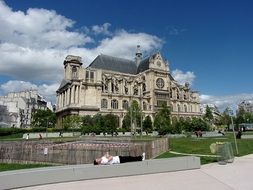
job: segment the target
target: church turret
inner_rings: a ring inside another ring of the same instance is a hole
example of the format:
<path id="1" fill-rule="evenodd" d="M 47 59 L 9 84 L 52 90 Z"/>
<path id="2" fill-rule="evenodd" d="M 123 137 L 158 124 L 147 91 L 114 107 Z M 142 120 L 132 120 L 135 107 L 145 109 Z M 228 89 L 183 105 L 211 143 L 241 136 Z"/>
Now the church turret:
<path id="1" fill-rule="evenodd" d="M 140 49 L 140 45 L 137 45 L 137 49 L 135 59 L 137 67 L 138 67 L 142 59 L 142 54 Z"/>
<path id="2" fill-rule="evenodd" d="M 82 58 L 78 56 L 68 55 L 65 59 L 63 65 L 64 63 L 65 73 L 64 78 L 68 80 L 79 79 L 79 71 L 82 65 L 81 59 Z"/>

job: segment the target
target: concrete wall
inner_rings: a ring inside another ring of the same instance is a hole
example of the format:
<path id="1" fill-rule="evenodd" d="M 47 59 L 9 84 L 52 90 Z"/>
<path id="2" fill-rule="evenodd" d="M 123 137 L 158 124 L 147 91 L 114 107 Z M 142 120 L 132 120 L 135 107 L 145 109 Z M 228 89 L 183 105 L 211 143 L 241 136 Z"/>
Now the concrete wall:
<path id="1" fill-rule="evenodd" d="M 103 155 L 108 152 L 112 155 L 130 155 L 135 156 L 142 155 L 143 152 L 146 152 L 146 157 L 147 159 L 155 157 L 164 152 L 168 150 L 168 138 L 161 138 L 153 141 L 132 142 L 128 140 L 122 139 L 114 139 L 113 142 L 107 138 L 107 141 L 100 139 L 87 139 L 84 141 L 71 142 L 56 144 L 50 141 L 40 140 L 42 141 L 34 141 L 2 142 L 0 145 L 0 162 L 37 162 L 48 163 L 71 164 L 77 164 L 92 163 L 94 159 Z"/>
<path id="2" fill-rule="evenodd" d="M 134 162 L 121 164 L 109 165 L 105 165 L 95 166 L 90 164 L 62 166 L 44 168 L 28 169 L 4 172 L 0 172 L 0 190 L 5 189 L 10 189 L 14 188 L 32 186 L 72 181 L 85 180 L 104 178 L 117 177 L 139 175 L 167 172 L 196 169 L 200 169 L 200 158 L 196 157 L 188 156 L 183 157 L 171 158 L 163 159 L 159 159 L 147 160 L 140 162 Z M 169 183 L 167 189 L 170 189 Z"/>

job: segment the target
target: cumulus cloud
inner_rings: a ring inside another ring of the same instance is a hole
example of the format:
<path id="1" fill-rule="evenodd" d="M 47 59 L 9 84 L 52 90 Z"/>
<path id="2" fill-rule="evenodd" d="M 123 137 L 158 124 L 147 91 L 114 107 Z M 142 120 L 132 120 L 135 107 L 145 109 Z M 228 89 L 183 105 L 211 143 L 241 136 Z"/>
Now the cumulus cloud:
<path id="1" fill-rule="evenodd" d="M 200 95 L 201 104 L 212 104 L 216 105 L 221 112 L 225 110 L 225 108 L 230 107 L 234 110 L 238 107 L 237 106 L 241 101 L 246 100 L 253 100 L 253 94 L 240 94 L 224 96 L 217 96 L 207 95 L 201 94 L 203 95 Z"/>
<path id="2" fill-rule="evenodd" d="M 104 23 L 104 24 L 100 26 L 98 25 L 96 25 L 92 26 L 92 31 L 95 32 L 93 33 L 97 35 L 98 34 L 111 35 L 111 32 L 108 30 L 111 25 L 110 23 Z"/>
<path id="3" fill-rule="evenodd" d="M 180 84 L 183 85 L 187 82 L 191 85 L 193 84 L 195 77 L 194 73 L 190 71 L 187 71 L 185 74 L 183 71 L 176 69 L 177 70 L 173 70 L 172 73 L 173 78 Z"/>
<path id="4" fill-rule="evenodd" d="M 105 23 L 101 25 L 95 25 L 89 28 L 85 26 L 79 29 L 74 27 L 75 21 L 58 14 L 54 10 L 50 10 L 34 8 L 30 8 L 26 12 L 20 11 L 13 11 L 5 2 L 0 0 L 0 72 L 12 77 L 15 81 L 10 81 L 1 85 L 1 94 L 7 93 L 9 90 L 14 91 L 25 90 L 25 88 L 35 88 L 42 92 L 42 94 L 50 96 L 54 94 L 63 76 L 63 60 L 69 54 L 81 56 L 83 60 L 84 66 L 88 66 L 95 57 L 100 54 L 106 54 L 124 58 L 133 59 L 137 44 L 139 44 L 144 52 L 150 52 L 154 49 L 160 49 L 164 42 L 156 36 L 144 33 L 131 33 L 122 29 L 115 32 L 109 31 L 110 23 Z M 94 39 L 90 37 L 99 34 L 108 36 L 97 42 L 96 46 L 92 48 L 87 47 L 88 43 L 94 43 Z"/>
<path id="5" fill-rule="evenodd" d="M 40 94 L 45 98 L 50 101 L 55 102 L 56 96 L 56 90 L 59 86 L 59 84 L 58 83 L 54 83 L 49 85 L 45 84 L 39 85 L 34 84 L 30 82 L 20 81 L 14 80 L 12 80 L 0 85 L 0 91 L 4 94 L 6 94 L 10 92 L 16 92 L 28 90 L 38 90 L 39 94 Z"/>
<path id="6" fill-rule="evenodd" d="M 68 19 L 63 16 L 59 15 L 53 10 L 37 9 L 28 9 L 26 13 L 21 11 L 13 11 L 2 1 L 0 1 L 0 21 L 1 25 L 0 30 L 0 42 L 5 43 L 15 44 L 24 47 L 34 48 L 38 49 L 51 48 L 67 48 L 69 47 L 83 45 L 88 42 L 92 42 L 91 38 L 82 33 L 73 32 L 67 29 L 74 27 L 74 21 Z"/>

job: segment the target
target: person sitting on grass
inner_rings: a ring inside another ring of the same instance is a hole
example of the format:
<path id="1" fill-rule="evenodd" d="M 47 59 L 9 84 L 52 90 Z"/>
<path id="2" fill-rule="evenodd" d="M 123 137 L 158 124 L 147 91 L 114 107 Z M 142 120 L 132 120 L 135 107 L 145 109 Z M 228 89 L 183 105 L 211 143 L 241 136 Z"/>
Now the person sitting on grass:
<path id="1" fill-rule="evenodd" d="M 106 153 L 106 155 L 105 155 L 100 158 L 96 158 L 94 161 L 94 165 L 108 165 L 124 163 L 128 162 L 141 161 L 145 160 L 145 153 L 142 154 L 142 156 L 112 156 L 108 154 L 110 153 Z"/>

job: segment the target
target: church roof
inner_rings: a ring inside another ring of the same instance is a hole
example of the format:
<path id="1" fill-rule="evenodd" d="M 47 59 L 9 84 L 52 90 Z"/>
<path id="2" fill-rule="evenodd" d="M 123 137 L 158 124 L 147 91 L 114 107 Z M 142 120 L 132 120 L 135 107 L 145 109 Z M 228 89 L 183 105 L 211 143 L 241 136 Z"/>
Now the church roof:
<path id="1" fill-rule="evenodd" d="M 71 81 L 64 79 L 63 79 L 60 85 L 60 86 L 57 91 L 58 91 L 62 88 L 68 84 L 72 83 L 71 82 Z"/>
<path id="2" fill-rule="evenodd" d="M 106 55 L 100 54 L 102 55 L 97 56 L 93 62 L 88 66 L 91 68 L 95 68 L 99 69 L 110 70 L 118 72 L 132 74 L 136 74 L 137 68 L 136 63 L 133 61 L 121 58 L 114 57 Z"/>
<path id="3" fill-rule="evenodd" d="M 150 56 L 145 58 L 140 62 L 140 63 L 137 70 L 137 73 L 139 73 L 149 69 L 149 62 Z"/>

